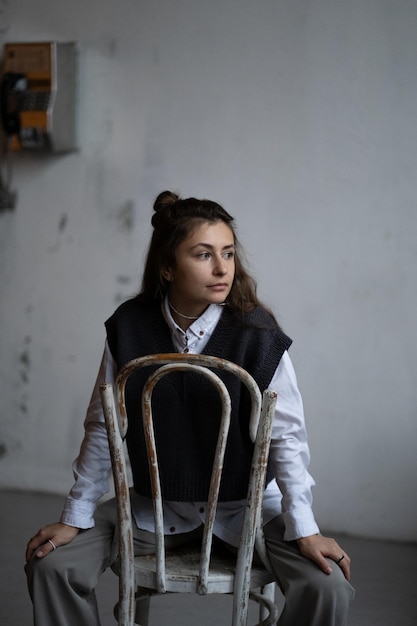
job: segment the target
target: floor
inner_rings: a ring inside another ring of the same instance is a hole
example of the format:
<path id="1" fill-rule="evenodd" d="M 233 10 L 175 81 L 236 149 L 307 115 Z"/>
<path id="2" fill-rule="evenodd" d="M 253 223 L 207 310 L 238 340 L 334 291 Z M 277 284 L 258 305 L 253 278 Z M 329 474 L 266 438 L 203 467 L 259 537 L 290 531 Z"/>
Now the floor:
<path id="1" fill-rule="evenodd" d="M 339 541 L 350 555 L 353 563 L 353 583 L 356 588 L 356 595 L 350 615 L 349 626 L 417 626 L 417 545 L 365 540 L 356 538 L 337 536 Z M 0 579 L 1 596 L 0 609 L 0 624 L 6 626 L 30 626 L 32 622 L 30 600 L 27 593 L 23 568 L 25 543 L 41 525 L 58 520 L 63 497 L 33 493 L 0 491 L 0 548 L 1 552 Z M 152 599 L 151 626 L 166 624 L 173 626 L 216 626 L 230 624 L 231 602 L 229 597 L 211 597 L 167 595 Z M 112 616 L 112 608 L 117 592 L 117 578 L 110 572 L 106 572 L 103 576 L 97 591 L 103 626 L 112 626 L 116 623 Z M 256 623 L 255 607 L 251 607 L 250 624 Z M 282 604 L 282 599 L 278 596 L 278 603 Z"/>

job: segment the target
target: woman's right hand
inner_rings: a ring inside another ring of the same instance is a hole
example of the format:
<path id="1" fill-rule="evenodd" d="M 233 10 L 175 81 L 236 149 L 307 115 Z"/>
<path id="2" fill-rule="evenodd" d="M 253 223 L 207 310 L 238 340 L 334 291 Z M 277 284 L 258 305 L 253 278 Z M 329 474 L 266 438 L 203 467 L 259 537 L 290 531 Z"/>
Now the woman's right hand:
<path id="1" fill-rule="evenodd" d="M 79 531 L 79 529 L 60 522 L 42 527 L 35 536 L 31 538 L 27 545 L 26 552 L 26 561 L 27 563 L 35 552 L 37 557 L 42 558 L 48 555 L 50 552 L 59 547 L 69 543 L 75 538 Z"/>

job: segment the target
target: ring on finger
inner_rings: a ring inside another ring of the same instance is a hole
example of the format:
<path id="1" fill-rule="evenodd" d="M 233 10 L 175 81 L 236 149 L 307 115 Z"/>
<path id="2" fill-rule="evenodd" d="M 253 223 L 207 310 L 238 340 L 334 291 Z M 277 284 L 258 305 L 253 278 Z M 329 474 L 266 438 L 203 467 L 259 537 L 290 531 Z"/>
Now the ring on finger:
<path id="1" fill-rule="evenodd" d="M 336 564 L 339 564 L 345 557 L 344 553 L 336 562 Z"/>
<path id="2" fill-rule="evenodd" d="M 53 540 L 48 539 L 48 544 L 49 542 L 52 547 L 54 551 L 55 549 L 56 551 L 57 547 L 52 541 Z"/>

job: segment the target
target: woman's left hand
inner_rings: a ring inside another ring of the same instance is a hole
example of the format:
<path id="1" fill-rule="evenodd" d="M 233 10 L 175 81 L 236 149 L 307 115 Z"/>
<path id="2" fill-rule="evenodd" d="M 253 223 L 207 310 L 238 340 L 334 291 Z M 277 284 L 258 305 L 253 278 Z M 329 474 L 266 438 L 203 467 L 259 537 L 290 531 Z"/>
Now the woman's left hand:
<path id="1" fill-rule="evenodd" d="M 327 559 L 331 559 L 341 568 L 346 579 L 350 581 L 350 559 L 346 552 L 342 549 L 334 539 L 319 535 L 313 535 L 297 539 L 298 546 L 302 555 L 316 563 L 324 573 L 331 574 L 332 570 Z"/>

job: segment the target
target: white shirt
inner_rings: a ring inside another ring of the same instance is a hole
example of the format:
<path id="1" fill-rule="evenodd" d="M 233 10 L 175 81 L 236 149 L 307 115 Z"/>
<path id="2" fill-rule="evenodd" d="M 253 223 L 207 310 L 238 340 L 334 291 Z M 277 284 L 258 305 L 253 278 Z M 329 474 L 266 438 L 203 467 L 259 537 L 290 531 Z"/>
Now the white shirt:
<path id="1" fill-rule="evenodd" d="M 310 460 L 302 400 L 297 384 L 296 377 L 288 352 L 284 352 L 269 386 L 278 394 L 271 439 L 270 458 L 276 480 L 271 481 L 265 490 L 263 502 L 263 519 L 265 524 L 282 512 L 285 522 L 285 540 L 292 540 L 319 532 L 311 507 L 312 501 L 311 488 L 315 484 L 307 469 Z M 62 522 L 80 528 L 94 527 L 94 513 L 98 500 L 109 491 L 109 474 L 111 465 L 99 389 L 103 382 L 113 383 L 118 372 L 107 342 L 85 420 L 85 435 L 78 458 L 74 461 L 73 468 L 75 482 L 66 501 L 61 518 Z M 185 332 L 176 324 L 165 301 L 163 307 L 163 313 L 170 330 L 175 349 L 179 352 L 201 353 L 211 336 L 222 312 L 222 306 L 213 303 Z M 164 509 L 165 534 L 185 533 L 198 527 L 204 521 L 206 502 L 165 502 Z M 243 520 L 245 501 L 219 502 L 215 526 L 215 535 L 237 547 Z M 139 528 L 153 532 L 154 525 L 151 499 L 132 493 L 132 510 L 135 521 Z"/>

